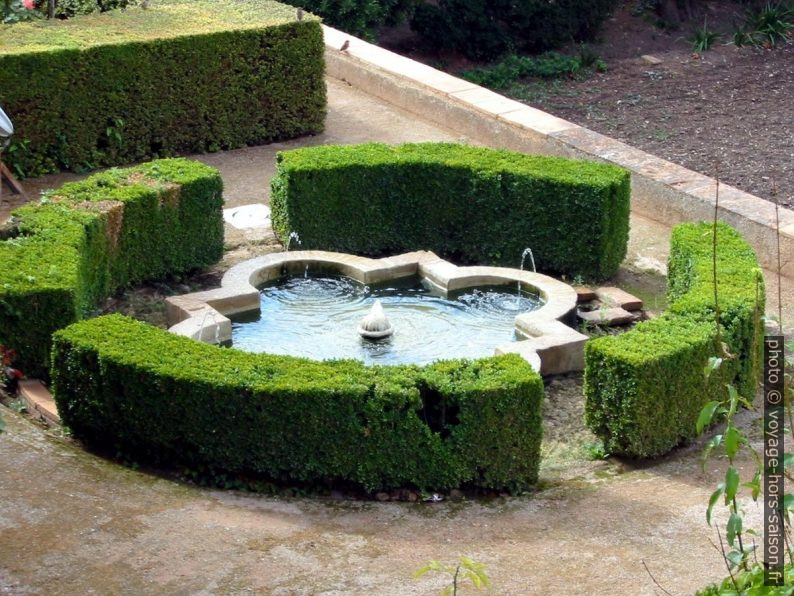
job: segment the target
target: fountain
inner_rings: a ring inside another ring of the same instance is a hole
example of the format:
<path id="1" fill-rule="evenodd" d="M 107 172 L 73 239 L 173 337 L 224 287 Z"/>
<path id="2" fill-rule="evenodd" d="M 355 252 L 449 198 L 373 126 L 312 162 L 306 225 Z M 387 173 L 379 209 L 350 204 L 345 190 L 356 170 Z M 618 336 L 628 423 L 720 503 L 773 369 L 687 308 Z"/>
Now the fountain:
<path id="1" fill-rule="evenodd" d="M 391 336 L 394 332 L 394 328 L 389 322 L 385 314 L 380 300 L 376 300 L 370 312 L 361 322 L 358 328 L 358 332 L 360 336 L 366 339 L 380 339 Z"/>
<path id="2" fill-rule="evenodd" d="M 523 270 L 527 255 L 535 269 L 534 257 L 528 248 L 522 256 L 521 269 L 494 267 L 458 267 L 429 252 L 421 251 L 379 259 L 319 251 L 302 251 L 274 253 L 246 261 L 228 270 L 219 289 L 168 298 L 171 331 L 217 344 L 195 328 L 210 324 L 202 305 L 216 313 L 225 326 L 220 337 L 242 351 L 289 355 L 317 360 L 356 359 L 366 364 L 427 364 L 439 359 L 480 358 L 500 353 L 518 352 L 540 370 L 539 355 L 548 357 L 541 365 L 548 375 L 581 368 L 584 337 L 563 323 L 576 306 L 576 292 L 568 285 L 544 275 Z M 517 298 L 512 288 L 521 283 L 521 293 Z M 294 233 L 289 239 L 300 241 Z"/>

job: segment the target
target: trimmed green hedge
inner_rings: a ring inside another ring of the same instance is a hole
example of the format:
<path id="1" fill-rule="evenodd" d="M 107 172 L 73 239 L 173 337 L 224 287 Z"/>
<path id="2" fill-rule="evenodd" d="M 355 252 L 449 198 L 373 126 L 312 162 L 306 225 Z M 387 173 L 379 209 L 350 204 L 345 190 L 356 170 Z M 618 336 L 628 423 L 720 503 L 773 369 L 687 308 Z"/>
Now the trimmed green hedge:
<path id="1" fill-rule="evenodd" d="M 216 170 L 202 164 L 182 159 L 166 159 L 123 170 L 110 170 L 53 191 L 37 205 L 28 205 L 14 212 L 16 224 L 0 237 L 0 342 L 18 351 L 18 366 L 30 376 L 47 376 L 52 333 L 89 314 L 99 301 L 118 289 L 133 283 L 212 264 L 221 257 L 223 248 L 222 181 Z"/>
<path id="2" fill-rule="evenodd" d="M 291 357 L 247 353 L 200 343 L 118 315 L 111 315 L 80 322 L 54 334 L 52 377 L 54 394 L 61 417 L 77 437 L 91 444 L 110 446 L 131 457 L 156 463 L 177 464 L 211 475 L 250 475 L 288 482 L 318 483 L 330 480 L 353 483 L 371 491 L 412 485 L 424 489 L 447 489 L 465 484 L 492 489 L 523 490 L 537 481 L 542 425 L 543 382 L 525 361 L 514 355 L 471 361 L 440 362 L 421 368 L 411 366 L 369 367 L 352 360 L 321 362 Z"/>
<path id="3" fill-rule="evenodd" d="M 326 106 L 323 38 L 319 20 L 309 15 L 298 23 L 292 7 L 264 0 L 219 4 L 211 0 L 156 0 L 147 11 L 136 8 L 51 21 L 0 26 L 0 104 L 14 122 L 17 132 L 3 159 L 21 176 L 35 176 L 64 169 L 78 171 L 188 153 L 221 150 L 315 133 L 323 129 Z"/>
<path id="4" fill-rule="evenodd" d="M 379 255 L 426 248 L 458 261 L 516 266 L 524 249 L 531 246 L 539 269 L 600 280 L 614 274 L 625 255 L 628 233 L 630 188 L 629 173 L 610 165 L 461 145 L 426 143 L 395 146 L 376 144 L 313 147 L 278 153 L 276 175 L 272 181 L 271 205 L 274 229 L 284 242 L 291 231 L 299 233 L 303 249 L 321 249 Z"/>
<path id="5" fill-rule="evenodd" d="M 734 384 L 742 395 L 753 398 L 759 376 L 763 342 L 764 287 L 762 274 L 753 251 L 737 231 L 722 223 L 718 229 L 718 289 L 722 340 L 735 358 L 727 360 L 707 382 L 703 371 L 709 358 L 717 354 L 712 275 L 712 224 L 681 224 L 673 230 L 668 271 L 668 297 L 671 305 L 663 317 L 640 324 L 625 334 L 594 339 L 585 345 L 586 423 L 604 442 L 608 452 L 633 457 L 651 457 L 665 453 L 683 441 L 695 437 L 698 414 L 707 401 L 718 398 L 728 382 Z"/>

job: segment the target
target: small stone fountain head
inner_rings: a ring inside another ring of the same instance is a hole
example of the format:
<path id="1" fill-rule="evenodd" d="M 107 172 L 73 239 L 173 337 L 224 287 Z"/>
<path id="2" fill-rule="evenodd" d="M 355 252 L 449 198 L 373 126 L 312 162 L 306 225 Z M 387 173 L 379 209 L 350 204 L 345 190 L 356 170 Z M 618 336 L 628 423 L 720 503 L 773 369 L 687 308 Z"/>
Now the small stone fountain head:
<path id="1" fill-rule="evenodd" d="M 388 320 L 385 314 L 382 306 L 379 300 L 376 300 L 368 315 L 363 318 L 358 328 L 358 332 L 364 339 L 380 339 L 393 335 L 394 329 Z"/>

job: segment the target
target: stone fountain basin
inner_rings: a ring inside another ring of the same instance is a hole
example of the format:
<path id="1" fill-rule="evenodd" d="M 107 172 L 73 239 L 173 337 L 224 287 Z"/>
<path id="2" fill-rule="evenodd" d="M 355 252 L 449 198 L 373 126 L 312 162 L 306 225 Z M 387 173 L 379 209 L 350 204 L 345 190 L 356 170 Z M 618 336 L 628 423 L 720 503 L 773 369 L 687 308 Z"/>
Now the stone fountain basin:
<path id="1" fill-rule="evenodd" d="M 445 296 L 450 292 L 487 285 L 516 285 L 520 282 L 522 289 L 538 294 L 544 303 L 540 308 L 518 315 L 515 320 L 516 329 L 528 339 L 493 346 L 495 354 L 518 353 L 542 374 L 547 375 L 582 370 L 584 366 L 584 347 L 587 337 L 566 325 L 565 321 L 573 320 L 577 301 L 576 291 L 567 284 L 545 275 L 511 268 L 476 266 L 459 267 L 428 251 L 417 251 L 396 256 L 374 259 L 341 253 L 311 250 L 275 253 L 245 261 L 231 268 L 223 277 L 220 288 L 166 298 L 169 332 L 210 343 L 230 342 L 232 335 L 230 316 L 259 312 L 260 308 L 260 294 L 258 287 L 287 273 L 300 274 L 307 267 L 318 267 L 344 275 L 364 284 L 372 284 L 408 277 L 418 276 Z"/>

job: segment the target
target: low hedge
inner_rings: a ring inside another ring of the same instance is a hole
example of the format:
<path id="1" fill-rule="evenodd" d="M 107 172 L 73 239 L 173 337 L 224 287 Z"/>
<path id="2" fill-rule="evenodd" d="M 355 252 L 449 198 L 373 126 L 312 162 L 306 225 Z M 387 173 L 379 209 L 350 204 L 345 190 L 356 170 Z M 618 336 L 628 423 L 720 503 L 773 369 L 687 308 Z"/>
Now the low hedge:
<path id="1" fill-rule="evenodd" d="M 740 393 L 752 400 L 759 376 L 763 342 L 764 284 L 754 252 L 738 233 L 726 224 L 718 225 L 717 280 L 720 312 L 720 338 L 732 355 L 707 382 L 704 372 L 709 358 L 718 354 L 712 275 L 712 224 L 681 224 L 673 229 L 668 270 L 668 296 L 670 307 L 662 317 L 640 324 L 625 334 L 594 339 L 585 345 L 586 423 L 604 442 L 608 452 L 633 457 L 651 457 L 665 453 L 683 441 L 695 437 L 698 414 L 707 401 L 721 397 L 727 383 L 735 384 Z"/>
<path id="2" fill-rule="evenodd" d="M 351 360 L 321 362 L 285 356 L 247 353 L 200 343 L 118 315 L 110 315 L 79 322 L 55 334 L 52 374 L 54 396 L 63 421 L 77 437 L 90 444 L 110 446 L 127 456 L 159 464 L 180 465 L 210 475 L 239 475 L 310 484 L 332 481 L 355 484 L 370 490 L 410 486 L 441 490 L 466 484 L 491 489 L 522 490 L 537 481 L 542 425 L 543 382 L 527 363 L 515 355 L 471 361 L 440 362 L 421 368 L 412 366 L 370 367 Z"/>
<path id="3" fill-rule="evenodd" d="M 156 0 L 146 11 L 139 8 L 80 16 L 65 21 L 55 20 L 0 26 L 0 104 L 14 122 L 17 132 L 3 159 L 21 176 L 35 176 L 64 169 L 78 171 L 182 154 L 234 148 L 322 131 L 326 107 L 323 37 L 319 21 L 310 15 L 297 22 L 294 8 L 266 0 L 250 0 L 220 5 L 213 0 Z"/>
<path id="4" fill-rule="evenodd" d="M 299 234 L 304 249 L 321 249 L 377 255 L 398 253 L 407 250 L 428 249 L 458 261 L 516 266 L 524 249 L 531 246 L 538 267 L 546 271 L 603 280 L 615 273 L 625 255 L 628 236 L 630 183 L 627 171 L 610 165 L 453 144 L 422 143 L 393 146 L 374 144 L 311 147 L 278 153 L 276 174 L 272 181 L 271 203 L 273 227 L 283 242 L 293 230 Z"/>
<path id="5" fill-rule="evenodd" d="M 47 376 L 52 333 L 89 314 L 99 301 L 121 287 L 141 281 L 208 265 L 217 261 L 223 251 L 222 182 L 218 171 L 199 163 L 181 159 L 166 159 L 123 170 L 110 170 L 50 192 L 38 205 L 27 205 L 15 211 L 14 225 L 5 228 L 0 241 L 0 343 L 16 349 L 18 366 L 30 376 Z"/>

